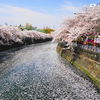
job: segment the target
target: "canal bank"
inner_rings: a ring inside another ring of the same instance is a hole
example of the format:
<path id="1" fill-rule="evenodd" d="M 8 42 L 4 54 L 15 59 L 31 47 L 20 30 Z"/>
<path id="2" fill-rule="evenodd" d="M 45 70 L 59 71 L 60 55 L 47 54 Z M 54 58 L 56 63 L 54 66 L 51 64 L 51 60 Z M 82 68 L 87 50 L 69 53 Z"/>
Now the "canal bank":
<path id="1" fill-rule="evenodd" d="M 84 50 L 80 47 L 79 46 L 75 52 L 69 49 L 66 49 L 62 46 L 58 44 L 57 49 L 56 49 L 58 53 L 73 65 L 83 72 L 89 77 L 90 77 L 90 78 L 97 87 L 100 88 L 100 61 L 99 63 L 100 59 L 100 53 L 96 53 L 88 51 L 89 50 Z"/>
<path id="2" fill-rule="evenodd" d="M 30 45 L 40 43 L 51 41 L 52 41 L 52 37 L 44 38 L 46 39 L 41 38 L 39 39 L 35 39 L 31 37 L 29 38 L 25 38 L 21 40 L 24 42 L 16 42 L 12 41 L 12 44 L 6 43 L 8 44 L 0 44 L 0 52 L 6 50 L 14 48 L 23 47 L 27 45 Z"/>

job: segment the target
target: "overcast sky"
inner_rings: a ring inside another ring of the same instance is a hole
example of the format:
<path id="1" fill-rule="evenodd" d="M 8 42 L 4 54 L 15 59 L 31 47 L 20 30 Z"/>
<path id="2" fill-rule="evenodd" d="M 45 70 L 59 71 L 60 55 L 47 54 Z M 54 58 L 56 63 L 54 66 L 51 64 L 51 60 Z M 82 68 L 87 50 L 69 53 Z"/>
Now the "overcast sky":
<path id="1" fill-rule="evenodd" d="M 29 23 L 33 25 L 34 26 L 41 27 L 41 28 L 45 26 L 56 27 L 58 27 L 63 21 L 67 16 L 72 16 L 73 14 L 73 13 L 77 12 L 82 8 L 80 7 L 84 7 L 84 6 L 100 2 L 100 0 L 0 0 L 0 24 L 8 23 L 10 26 L 10 24 L 13 25 L 24 24 Z"/>

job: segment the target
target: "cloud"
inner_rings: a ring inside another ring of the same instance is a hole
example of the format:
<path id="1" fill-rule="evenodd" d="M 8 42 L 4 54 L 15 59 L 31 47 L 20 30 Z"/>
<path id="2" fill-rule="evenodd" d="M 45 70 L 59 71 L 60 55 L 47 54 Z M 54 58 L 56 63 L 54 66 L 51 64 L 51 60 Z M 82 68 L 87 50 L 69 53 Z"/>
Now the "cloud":
<path id="1" fill-rule="evenodd" d="M 71 2 L 66 2 L 62 5 L 61 10 L 63 10 L 65 13 L 65 11 L 71 13 L 75 13 L 80 11 L 81 7 L 78 6 Z"/>
<path id="2" fill-rule="evenodd" d="M 74 12 L 78 11 L 80 9 L 78 7 L 72 6 L 64 6 L 62 9 L 67 11 Z"/>
<path id="3" fill-rule="evenodd" d="M 52 26 L 56 25 L 60 23 L 59 20 L 59 18 L 54 15 L 51 15 L 39 12 L 33 11 L 29 9 L 18 7 L 7 5 L 0 4 L 0 23 L 2 24 L 6 22 L 6 23 L 14 25 L 19 24 L 24 24 L 29 23 L 34 25 L 35 26 L 41 27 L 46 26 Z"/>
<path id="4" fill-rule="evenodd" d="M 30 9 L 19 7 L 10 5 L 0 4 L 0 24 L 8 23 L 9 26 L 9 24 L 12 25 L 17 25 L 21 24 L 24 25 L 24 24 L 29 23 L 33 25 L 34 26 L 41 27 L 48 26 L 53 27 L 54 25 L 56 29 L 63 21 L 63 20 L 67 18 L 67 16 L 72 16 L 72 14 L 79 11 L 80 7 L 77 6 L 70 2 L 65 2 L 61 7 L 56 14 L 51 14 L 40 12 L 34 11 Z"/>

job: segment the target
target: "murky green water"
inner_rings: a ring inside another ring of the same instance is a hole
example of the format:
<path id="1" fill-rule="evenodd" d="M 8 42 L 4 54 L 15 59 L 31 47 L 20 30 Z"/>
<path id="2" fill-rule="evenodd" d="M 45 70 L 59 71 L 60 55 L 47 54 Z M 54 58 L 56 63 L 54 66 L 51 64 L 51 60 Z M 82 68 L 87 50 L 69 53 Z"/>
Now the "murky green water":
<path id="1" fill-rule="evenodd" d="M 42 43 L 44 44 L 40 44 L 32 45 L 16 51 L 8 51 L 0 53 L 1 58 L 0 59 L 0 100 L 100 100 L 100 93 L 98 93 L 94 87 L 94 85 L 87 79 L 86 79 L 82 77 L 87 77 L 79 72 L 81 71 L 79 71 L 73 67 L 56 53 L 56 44 L 50 43 Z"/>

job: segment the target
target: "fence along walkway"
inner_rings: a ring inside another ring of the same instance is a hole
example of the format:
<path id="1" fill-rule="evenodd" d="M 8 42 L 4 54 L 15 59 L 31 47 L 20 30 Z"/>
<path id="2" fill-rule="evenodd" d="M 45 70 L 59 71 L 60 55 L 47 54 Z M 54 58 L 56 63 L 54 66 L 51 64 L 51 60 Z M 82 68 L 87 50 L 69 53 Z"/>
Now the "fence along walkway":
<path id="1" fill-rule="evenodd" d="M 88 45 L 80 45 L 81 48 L 88 50 L 93 52 L 100 53 L 100 47 Z"/>

